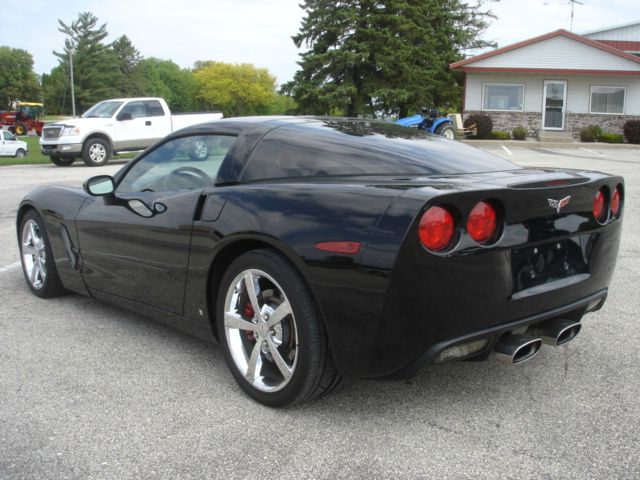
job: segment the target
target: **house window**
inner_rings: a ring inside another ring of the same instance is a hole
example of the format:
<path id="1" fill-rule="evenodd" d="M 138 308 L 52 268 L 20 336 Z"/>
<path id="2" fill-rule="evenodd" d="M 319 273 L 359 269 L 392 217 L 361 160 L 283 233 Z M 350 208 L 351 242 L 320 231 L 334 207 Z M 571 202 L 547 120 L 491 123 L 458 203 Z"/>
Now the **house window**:
<path id="1" fill-rule="evenodd" d="M 523 111 L 524 88 L 524 84 L 483 84 L 483 99 L 482 110 L 513 111 Z"/>
<path id="2" fill-rule="evenodd" d="M 590 113 L 597 113 L 620 114 L 624 114 L 624 107 L 626 88 L 622 87 L 596 86 L 591 86 L 590 105 Z"/>

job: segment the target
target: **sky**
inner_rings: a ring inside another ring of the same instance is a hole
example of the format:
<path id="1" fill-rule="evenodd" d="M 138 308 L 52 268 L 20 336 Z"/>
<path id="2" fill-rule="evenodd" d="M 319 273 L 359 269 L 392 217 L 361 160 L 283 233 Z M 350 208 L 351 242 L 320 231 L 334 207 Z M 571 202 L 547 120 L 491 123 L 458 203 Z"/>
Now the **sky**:
<path id="1" fill-rule="evenodd" d="M 58 62 L 52 50 L 62 51 L 65 36 L 58 31 L 58 18 L 69 24 L 81 11 L 92 11 L 102 23 L 106 23 L 110 42 L 125 33 L 143 56 L 172 60 L 182 67 L 192 67 L 196 60 L 214 60 L 235 63 L 251 63 L 260 67 L 267 67 L 280 83 L 291 80 L 296 70 L 299 52 L 290 38 L 298 32 L 303 13 L 299 6 L 300 0 L 190 0 L 183 3 L 172 0 L 143 1 L 139 0 L 66 0 L 62 2 L 31 0 L 4 5 L 0 12 L 0 45 L 26 49 L 33 55 L 35 73 L 48 73 Z M 487 40 L 494 41 L 503 46 L 561 28 L 569 30 L 571 8 L 568 0 L 503 0 L 498 2 L 486 1 L 485 8 L 491 9 L 498 17 L 482 36 Z M 604 27 L 640 20 L 639 0 L 580 0 L 584 5 L 576 5 L 572 31 L 579 33 Z"/>

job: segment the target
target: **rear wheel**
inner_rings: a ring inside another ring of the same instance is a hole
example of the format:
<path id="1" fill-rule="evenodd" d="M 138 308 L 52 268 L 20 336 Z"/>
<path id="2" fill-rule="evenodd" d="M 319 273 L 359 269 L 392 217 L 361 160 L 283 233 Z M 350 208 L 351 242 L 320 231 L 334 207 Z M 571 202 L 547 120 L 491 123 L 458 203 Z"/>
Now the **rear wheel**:
<path id="1" fill-rule="evenodd" d="M 30 210 L 23 218 L 21 224 L 20 249 L 23 272 L 28 285 L 32 292 L 39 297 L 48 298 L 62 295 L 65 291 L 57 272 L 49 238 L 45 229 L 43 220 L 34 210 Z"/>
<path id="2" fill-rule="evenodd" d="M 451 125 L 447 124 L 445 124 L 438 126 L 436 130 L 436 134 L 444 137 L 448 139 L 453 140 L 455 139 L 455 131 Z"/>
<path id="3" fill-rule="evenodd" d="M 24 158 L 26 155 L 26 151 L 23 149 L 18 149 L 15 154 L 15 157 L 18 158 Z"/>
<path id="4" fill-rule="evenodd" d="M 63 167 L 64 166 L 68 166 L 72 165 L 75 161 L 75 158 L 74 158 L 52 156 L 50 158 L 51 162 L 55 164 L 57 166 Z"/>
<path id="5" fill-rule="evenodd" d="M 268 406 L 281 407 L 312 398 L 332 390 L 340 383 L 341 377 L 336 371 L 329 349 L 326 333 L 316 306 L 300 274 L 285 257 L 272 250 L 264 249 L 248 252 L 233 261 L 223 276 L 219 289 L 217 310 L 218 332 L 226 362 L 239 385 L 252 398 Z"/>
<path id="6" fill-rule="evenodd" d="M 106 165 L 111 158 L 112 154 L 112 149 L 108 142 L 100 138 L 91 138 L 86 140 L 83 146 L 82 157 L 84 162 L 89 166 L 101 166 Z"/>
<path id="7" fill-rule="evenodd" d="M 27 135 L 28 131 L 28 130 L 27 126 L 23 123 L 17 123 L 15 126 L 15 134 L 20 136 Z"/>

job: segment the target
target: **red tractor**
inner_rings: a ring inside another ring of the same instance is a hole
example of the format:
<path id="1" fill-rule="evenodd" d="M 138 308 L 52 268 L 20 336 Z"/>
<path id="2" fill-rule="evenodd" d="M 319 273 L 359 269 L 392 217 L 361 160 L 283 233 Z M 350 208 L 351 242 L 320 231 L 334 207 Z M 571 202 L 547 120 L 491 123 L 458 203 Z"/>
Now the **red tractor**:
<path id="1" fill-rule="evenodd" d="M 44 124 L 40 119 L 43 109 L 43 103 L 23 102 L 16 102 L 16 111 L 4 111 L 0 112 L 0 128 L 8 127 L 8 130 L 17 135 L 27 135 L 29 131 L 34 130 L 39 137 L 41 135 Z"/>

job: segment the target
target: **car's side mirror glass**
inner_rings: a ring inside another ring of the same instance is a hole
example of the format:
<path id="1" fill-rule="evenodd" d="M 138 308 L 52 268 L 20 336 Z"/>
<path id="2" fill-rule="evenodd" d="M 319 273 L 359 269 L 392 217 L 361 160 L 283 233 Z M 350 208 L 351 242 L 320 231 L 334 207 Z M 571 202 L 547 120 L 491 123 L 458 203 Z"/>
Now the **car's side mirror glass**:
<path id="1" fill-rule="evenodd" d="M 128 201 L 129 208 L 139 215 L 148 218 L 154 216 L 155 212 L 142 201 L 138 199 L 133 199 Z"/>
<path id="2" fill-rule="evenodd" d="M 118 114 L 117 119 L 119 121 L 133 120 L 132 119 L 132 114 L 129 112 L 122 112 Z"/>
<path id="3" fill-rule="evenodd" d="M 83 189 L 89 194 L 93 196 L 101 196 L 108 195 L 113 193 L 115 189 L 114 181 L 112 177 L 107 175 L 100 175 L 93 177 L 89 178 L 83 185 Z"/>

